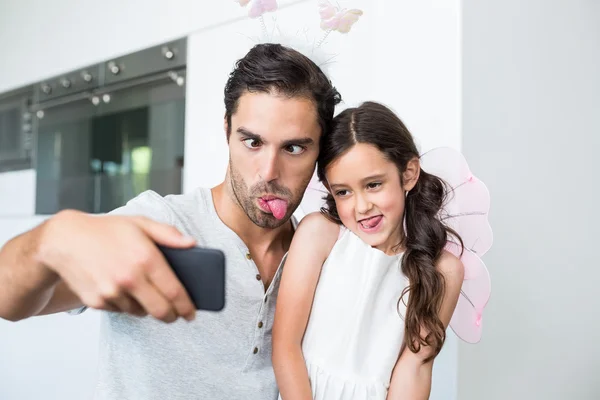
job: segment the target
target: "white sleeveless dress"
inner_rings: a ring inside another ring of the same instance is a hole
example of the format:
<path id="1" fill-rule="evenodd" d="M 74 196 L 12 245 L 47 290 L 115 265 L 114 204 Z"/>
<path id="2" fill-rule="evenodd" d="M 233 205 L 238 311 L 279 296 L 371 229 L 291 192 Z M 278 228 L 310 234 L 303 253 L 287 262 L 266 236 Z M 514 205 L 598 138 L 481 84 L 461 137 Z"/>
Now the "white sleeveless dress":
<path id="1" fill-rule="evenodd" d="M 402 292 L 408 283 L 400 268 L 401 255 L 390 256 L 370 246 L 349 230 L 342 227 L 340 235 L 322 269 L 302 346 L 311 384 L 314 399 L 325 400 L 357 400 L 370 399 L 385 400 L 394 368 L 403 342 L 404 322 L 399 313 L 398 302 Z M 401 302 L 401 314 L 406 312 Z"/>

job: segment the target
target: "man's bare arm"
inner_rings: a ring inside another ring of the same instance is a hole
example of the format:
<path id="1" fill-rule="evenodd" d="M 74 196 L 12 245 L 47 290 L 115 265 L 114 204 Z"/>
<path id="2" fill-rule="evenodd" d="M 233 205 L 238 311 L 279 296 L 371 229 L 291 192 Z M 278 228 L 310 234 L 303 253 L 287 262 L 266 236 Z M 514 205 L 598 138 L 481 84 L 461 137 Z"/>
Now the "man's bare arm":
<path id="1" fill-rule="evenodd" d="M 175 228 L 143 217 L 123 216 L 93 216 L 75 211 L 62 211 L 37 227 L 9 241 L 0 251 L 0 318 L 17 321 L 31 316 L 68 310 L 84 305 L 92 308 L 125 312 L 137 315 L 149 314 L 166 322 L 171 322 L 180 317 L 191 319 L 196 315 L 193 303 L 158 249 L 155 244 L 184 248 L 194 246 L 195 240 L 185 237 Z"/>

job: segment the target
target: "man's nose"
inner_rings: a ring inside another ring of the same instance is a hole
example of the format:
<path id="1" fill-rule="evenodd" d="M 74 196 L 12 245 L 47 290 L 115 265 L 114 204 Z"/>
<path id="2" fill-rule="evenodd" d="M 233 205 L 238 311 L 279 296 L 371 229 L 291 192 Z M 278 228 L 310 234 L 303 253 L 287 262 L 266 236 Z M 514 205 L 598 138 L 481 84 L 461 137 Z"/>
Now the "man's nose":
<path id="1" fill-rule="evenodd" d="M 260 173 L 260 177 L 263 181 L 270 182 L 275 180 L 279 178 L 280 173 L 279 156 L 277 150 L 270 150 L 266 151 L 264 156 L 261 160 Z"/>

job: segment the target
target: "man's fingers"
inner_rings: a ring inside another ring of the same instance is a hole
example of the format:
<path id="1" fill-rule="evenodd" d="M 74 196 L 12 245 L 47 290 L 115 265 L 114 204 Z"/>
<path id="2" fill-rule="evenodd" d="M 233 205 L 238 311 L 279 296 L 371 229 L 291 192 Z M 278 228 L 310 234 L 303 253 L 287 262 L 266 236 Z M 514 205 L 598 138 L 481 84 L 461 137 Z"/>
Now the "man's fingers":
<path id="1" fill-rule="evenodd" d="M 148 278 L 153 285 L 158 288 L 163 295 L 172 305 L 177 315 L 182 317 L 189 321 L 195 318 L 195 307 L 185 288 L 165 261 L 163 262 L 167 267 L 163 269 L 162 263 L 155 266 L 148 272 Z M 165 260 L 162 256 L 161 260 Z"/>
<path id="2" fill-rule="evenodd" d="M 132 297 L 125 294 L 117 298 L 107 302 L 118 310 L 118 311 L 127 313 L 133 315 L 142 317 L 147 315 L 147 313 L 137 301 Z"/>
<path id="3" fill-rule="evenodd" d="M 131 293 L 134 298 L 148 314 L 164 322 L 174 322 L 178 316 L 172 305 L 154 285 L 149 281 L 145 280 L 135 287 Z"/>
<path id="4" fill-rule="evenodd" d="M 135 222 L 153 242 L 170 247 L 183 248 L 188 248 L 193 246 L 197 243 L 194 239 L 184 235 L 174 227 L 156 222 L 148 218 L 142 217 L 134 217 Z"/>
<path id="5" fill-rule="evenodd" d="M 115 304 L 109 301 L 106 301 L 101 309 L 105 311 L 114 312 L 121 312 L 120 308 Z"/>

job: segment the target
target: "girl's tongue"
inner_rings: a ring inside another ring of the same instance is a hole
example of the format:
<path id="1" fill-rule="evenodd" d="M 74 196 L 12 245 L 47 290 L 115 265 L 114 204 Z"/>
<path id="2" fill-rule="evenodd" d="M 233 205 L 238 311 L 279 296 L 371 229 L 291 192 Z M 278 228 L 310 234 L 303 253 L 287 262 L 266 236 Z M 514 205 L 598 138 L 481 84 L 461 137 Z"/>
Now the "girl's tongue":
<path id="1" fill-rule="evenodd" d="M 377 216 L 361 221 L 360 223 L 367 229 L 375 227 L 381 220 L 382 218 L 382 216 Z"/>

